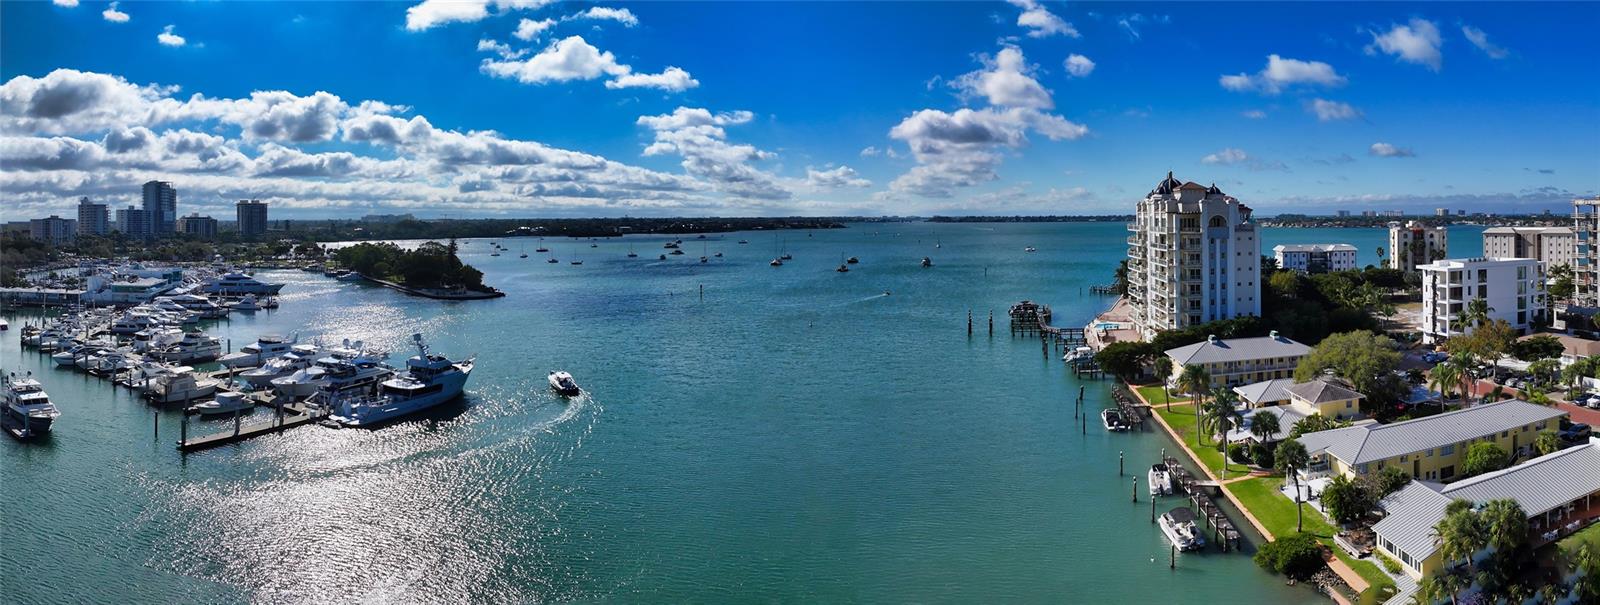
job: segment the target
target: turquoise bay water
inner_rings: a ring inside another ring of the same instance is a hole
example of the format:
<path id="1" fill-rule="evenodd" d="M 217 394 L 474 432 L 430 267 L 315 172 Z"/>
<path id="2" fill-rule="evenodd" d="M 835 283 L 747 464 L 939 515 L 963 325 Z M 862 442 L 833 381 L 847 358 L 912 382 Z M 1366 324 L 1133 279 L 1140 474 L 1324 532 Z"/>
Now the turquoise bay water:
<path id="1" fill-rule="evenodd" d="M 19 350 L 15 330 L 0 339 L 0 366 L 36 372 L 65 413 L 51 439 L 38 443 L 0 442 L 0 600 L 22 603 L 308 602 L 747 601 L 1056 601 L 1150 603 L 1311 603 L 1322 598 L 1261 573 L 1243 553 L 1185 554 L 1173 572 L 1144 495 L 1129 503 L 1130 480 L 1172 444 L 1157 433 L 1110 435 L 1091 424 L 1082 436 L 1071 405 L 1080 385 L 1034 339 L 1012 339 L 1004 325 L 1007 305 L 1025 297 L 1050 303 L 1061 320 L 1085 321 L 1111 300 L 1087 295 L 1087 285 L 1107 282 L 1125 248 L 1122 224 L 862 224 L 830 231 L 728 234 L 684 242 L 687 255 L 658 261 L 663 237 L 590 242 L 547 240 L 562 262 L 547 265 L 531 240 L 502 239 L 512 252 L 493 258 L 485 241 L 464 242 L 463 254 L 509 296 L 472 304 L 429 301 L 300 272 L 265 272 L 262 277 L 287 282 L 280 311 L 236 317 L 209 328 L 236 348 L 263 332 L 357 338 L 391 347 L 398 363 L 410 332 L 423 332 L 440 352 L 479 359 L 464 402 L 376 432 L 309 427 L 185 457 L 173 450 L 181 415 L 152 408 L 96 379 L 49 367 L 49 358 Z M 544 375 L 556 368 L 570 370 L 592 395 L 569 403 L 549 394 Z M 1097 412 L 1108 399 L 1108 383 L 1089 381 L 1086 409 Z M 1263 236 L 1269 245 L 1322 234 L 1280 229 Z M 766 264 L 784 244 L 796 258 L 779 269 Z M 845 254 L 862 258 L 847 274 L 833 272 Z M 1126 453 L 1129 477 L 1117 477 L 1117 452 Z M 1330 230 L 1337 241 L 1353 241 L 1358 230 Z M 992 339 L 985 328 L 990 309 L 1000 316 Z M 966 336 L 967 310 L 975 313 L 975 335 Z M 225 428 L 211 423 L 191 426 L 196 433 Z M 701 251 L 726 255 L 699 265 Z M 7 313 L 14 327 L 31 316 Z"/>

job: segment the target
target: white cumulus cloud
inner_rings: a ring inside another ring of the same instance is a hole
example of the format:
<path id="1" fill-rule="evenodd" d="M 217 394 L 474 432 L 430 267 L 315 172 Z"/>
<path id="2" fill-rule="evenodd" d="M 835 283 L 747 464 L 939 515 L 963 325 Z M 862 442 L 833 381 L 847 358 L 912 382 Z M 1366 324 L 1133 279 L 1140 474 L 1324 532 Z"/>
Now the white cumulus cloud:
<path id="1" fill-rule="evenodd" d="M 124 23 L 130 21 L 130 16 L 126 13 L 118 10 L 119 2 L 113 1 L 109 5 L 101 14 L 105 21 L 117 23 Z"/>
<path id="2" fill-rule="evenodd" d="M 475 22 L 488 17 L 491 6 L 502 12 L 517 10 L 534 10 L 554 2 L 554 0 L 422 0 L 424 1 L 408 8 L 406 14 L 406 29 L 410 31 L 421 31 L 455 22 Z"/>
<path id="3" fill-rule="evenodd" d="M 1081 36 L 1072 24 L 1065 21 L 1050 11 L 1038 0 L 1006 0 L 1013 5 L 1023 10 L 1017 20 L 1017 25 L 1028 30 L 1027 35 L 1034 38 L 1040 38 L 1058 35 L 1076 38 Z"/>
<path id="4" fill-rule="evenodd" d="M 1333 121 L 1357 118 L 1361 116 L 1361 112 L 1347 103 L 1318 98 L 1307 103 L 1307 110 L 1316 115 L 1319 121 Z"/>
<path id="5" fill-rule="evenodd" d="M 1085 77 L 1091 74 L 1095 68 L 1095 63 L 1084 55 L 1076 54 L 1071 54 L 1065 61 L 1064 66 L 1068 73 L 1074 77 Z"/>
<path id="6" fill-rule="evenodd" d="M 1396 24 L 1386 32 L 1370 32 L 1373 38 L 1373 43 L 1365 47 L 1365 52 L 1371 56 L 1380 52 L 1394 56 L 1401 60 L 1426 66 L 1435 71 L 1442 69 L 1441 36 L 1436 24 L 1425 19 L 1412 18 L 1407 25 Z"/>
<path id="7" fill-rule="evenodd" d="M 671 92 L 678 92 L 699 86 L 699 81 L 695 79 L 686 71 L 675 66 L 669 66 L 663 72 L 656 74 L 648 74 L 630 73 L 615 77 L 604 84 L 608 88 L 617 89 L 638 87 L 655 88 Z"/>
<path id="8" fill-rule="evenodd" d="M 79 3 L 78 0 L 53 0 L 53 4 L 64 7 L 70 8 L 78 6 Z"/>
<path id="9" fill-rule="evenodd" d="M 1272 53 L 1268 58 L 1267 66 L 1255 74 L 1222 75 L 1218 81 L 1223 88 L 1234 91 L 1254 91 L 1266 94 L 1278 94 L 1284 89 L 1296 86 L 1312 86 L 1335 87 L 1345 84 L 1347 79 L 1336 72 L 1331 65 L 1318 61 L 1305 61 L 1283 57 Z"/>
<path id="10" fill-rule="evenodd" d="M 813 187 L 824 188 L 857 187 L 871 187 L 871 181 L 860 177 L 857 172 L 848 166 L 841 165 L 831 169 L 823 170 L 807 167 L 807 184 Z"/>
<path id="11" fill-rule="evenodd" d="M 984 97 L 990 104 L 1043 109 L 1053 109 L 1051 94 L 1032 76 L 1034 68 L 1027 64 L 1021 50 L 1013 45 L 1002 48 L 994 57 L 981 57 L 986 67 L 966 74 L 951 81 L 951 85 L 965 94 Z"/>
<path id="12" fill-rule="evenodd" d="M 175 26 L 170 24 L 164 27 L 162 32 L 158 34 L 157 38 L 159 43 L 166 46 L 179 47 L 183 46 L 187 44 L 187 40 L 183 37 L 174 33 Z"/>
<path id="13" fill-rule="evenodd" d="M 577 20 L 581 19 L 594 20 L 609 20 L 618 22 L 627 27 L 633 27 L 639 24 L 638 18 L 629 9 L 623 8 L 619 9 L 615 8 L 596 6 L 567 17 L 563 20 Z"/>
<path id="14" fill-rule="evenodd" d="M 524 41 L 530 41 L 538 37 L 544 32 L 553 27 L 557 23 L 552 19 L 547 18 L 537 21 L 525 18 L 520 20 L 517 28 L 513 34 L 514 37 Z"/>
<path id="15" fill-rule="evenodd" d="M 1235 148 L 1226 148 L 1222 150 L 1205 156 L 1200 161 L 1205 164 L 1216 164 L 1225 165 L 1243 162 L 1248 159 L 1248 155 L 1242 150 Z"/>
<path id="16" fill-rule="evenodd" d="M 555 42 L 536 54 L 524 60 L 503 55 L 501 60 L 485 59 L 479 67 L 483 72 L 495 77 L 514 79 L 522 83 L 535 84 L 607 78 L 606 87 L 615 89 L 642 87 L 651 87 L 673 92 L 679 92 L 700 85 L 688 72 L 672 65 L 655 74 L 636 74 L 630 66 L 619 63 L 611 52 L 601 50 L 590 44 L 580 36 L 574 35 Z M 500 53 L 499 46 L 480 44 L 480 50 L 491 50 Z"/>

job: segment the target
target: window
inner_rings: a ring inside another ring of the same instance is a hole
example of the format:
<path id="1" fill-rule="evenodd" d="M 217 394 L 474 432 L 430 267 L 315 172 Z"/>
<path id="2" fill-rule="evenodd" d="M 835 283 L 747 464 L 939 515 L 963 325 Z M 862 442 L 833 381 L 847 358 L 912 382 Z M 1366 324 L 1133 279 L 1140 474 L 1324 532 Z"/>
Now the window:
<path id="1" fill-rule="evenodd" d="M 1440 455 L 1452 455 L 1455 450 L 1455 444 L 1449 444 L 1441 447 L 1440 450 Z"/>

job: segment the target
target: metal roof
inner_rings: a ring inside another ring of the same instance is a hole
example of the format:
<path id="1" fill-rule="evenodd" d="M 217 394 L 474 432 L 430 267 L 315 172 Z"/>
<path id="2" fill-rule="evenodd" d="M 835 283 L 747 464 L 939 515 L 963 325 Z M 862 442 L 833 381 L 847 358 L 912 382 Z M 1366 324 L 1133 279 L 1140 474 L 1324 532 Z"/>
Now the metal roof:
<path id="1" fill-rule="evenodd" d="M 1543 420 L 1553 419 L 1566 415 L 1558 408 L 1537 405 L 1517 399 L 1475 406 L 1428 417 L 1389 424 L 1369 424 L 1304 434 L 1299 439 L 1309 452 L 1325 451 L 1351 465 L 1362 464 L 1469 440 Z"/>
<path id="2" fill-rule="evenodd" d="M 1258 406 L 1264 402 L 1275 402 L 1286 401 L 1290 398 L 1288 388 L 1294 384 L 1294 380 L 1285 378 L 1257 382 L 1237 387 L 1233 389 L 1243 400 L 1254 406 Z"/>
<path id="3" fill-rule="evenodd" d="M 1267 336 L 1263 337 L 1228 339 L 1211 339 L 1166 351 L 1166 355 L 1170 356 L 1181 365 L 1195 363 L 1210 363 L 1305 356 L 1312 348 L 1282 336 Z"/>
<path id="4" fill-rule="evenodd" d="M 1342 243 L 1326 243 L 1322 244 L 1279 244 L 1272 249 L 1276 252 L 1324 252 L 1341 251 L 1356 252 L 1357 248 L 1353 245 Z"/>
<path id="5" fill-rule="evenodd" d="M 1287 389 L 1290 393 L 1313 404 L 1363 398 L 1363 394 L 1325 380 L 1313 380 L 1308 382 L 1296 384 Z"/>
<path id="6" fill-rule="evenodd" d="M 1481 504 L 1494 499 L 1512 498 L 1531 517 L 1600 491 L 1600 447 L 1591 442 L 1530 460 L 1521 464 L 1447 485 L 1415 481 L 1380 502 L 1388 516 L 1373 526 L 1375 532 L 1412 556 L 1421 559 L 1431 555 L 1438 546 L 1432 531 L 1451 501 L 1459 499 Z"/>

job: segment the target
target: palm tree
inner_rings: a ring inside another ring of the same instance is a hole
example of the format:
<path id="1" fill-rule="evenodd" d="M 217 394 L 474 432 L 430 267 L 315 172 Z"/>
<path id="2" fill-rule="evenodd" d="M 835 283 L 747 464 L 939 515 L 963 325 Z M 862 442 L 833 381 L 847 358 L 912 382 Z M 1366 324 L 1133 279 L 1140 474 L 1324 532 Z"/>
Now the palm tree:
<path id="1" fill-rule="evenodd" d="M 1472 390 L 1471 386 L 1475 379 L 1472 374 L 1474 361 L 1469 354 L 1458 354 L 1453 356 L 1440 366 L 1448 364 L 1454 366 L 1453 372 L 1461 383 L 1460 395 L 1464 407 L 1467 402 L 1469 394 Z M 1436 372 L 1439 366 L 1435 366 Z"/>
<path id="2" fill-rule="evenodd" d="M 1467 302 L 1464 309 L 1460 313 L 1459 318 L 1463 323 L 1470 327 L 1481 327 L 1488 322 L 1490 313 L 1495 312 L 1494 308 L 1490 307 L 1485 299 L 1480 297 Z"/>
<path id="3" fill-rule="evenodd" d="M 1297 515 L 1297 532 L 1302 530 L 1302 520 L 1303 508 L 1300 504 L 1300 488 L 1298 470 L 1305 468 L 1309 462 L 1309 454 L 1304 446 L 1296 439 L 1291 438 L 1280 443 L 1275 453 L 1274 465 L 1276 470 L 1286 476 L 1293 476 L 1295 487 Z"/>
<path id="4" fill-rule="evenodd" d="M 1154 367 L 1154 375 L 1160 382 L 1162 389 L 1164 403 L 1168 411 L 1170 411 L 1170 396 L 1168 392 L 1168 382 L 1172 375 L 1173 367 L 1169 358 L 1165 357 L 1160 357 L 1155 360 Z"/>
<path id="5" fill-rule="evenodd" d="M 1205 407 L 1202 421 L 1205 425 L 1206 431 L 1218 436 L 1217 445 L 1219 451 L 1225 451 L 1227 442 L 1226 435 L 1229 429 L 1237 424 L 1241 414 L 1235 409 L 1235 404 L 1238 400 L 1237 394 L 1227 387 L 1220 387 L 1213 390 L 1210 402 Z"/>
<path id="6" fill-rule="evenodd" d="M 1568 592 L 1565 585 L 1559 582 L 1553 582 L 1544 585 L 1539 591 L 1539 595 L 1544 605 L 1553 605 L 1560 600 L 1565 598 Z"/>
<path id="7" fill-rule="evenodd" d="M 1436 523 L 1433 529 L 1433 533 L 1439 544 L 1439 550 L 1446 562 L 1465 560 L 1469 569 L 1476 572 L 1473 556 L 1488 543 L 1487 531 L 1472 502 L 1464 500 L 1454 500 L 1447 506 L 1445 516 Z"/>
<path id="8" fill-rule="evenodd" d="M 1255 413 L 1252 418 L 1250 432 L 1256 438 L 1257 442 L 1264 445 L 1270 442 L 1273 436 L 1282 430 L 1278 413 L 1270 410 L 1260 410 Z"/>
<path id="9" fill-rule="evenodd" d="M 1385 247 L 1379 246 L 1376 250 L 1376 254 L 1380 260 L 1378 264 L 1380 268 L 1386 266 L 1384 259 L 1385 255 Z"/>
<path id="10" fill-rule="evenodd" d="M 1504 498 L 1489 501 L 1480 513 L 1481 523 L 1486 530 L 1485 536 L 1489 545 L 1501 553 L 1513 553 L 1526 544 L 1527 532 L 1527 516 L 1515 499 Z"/>
<path id="11" fill-rule="evenodd" d="M 1469 587 L 1471 583 L 1465 575 L 1458 573 L 1447 571 L 1443 571 L 1436 576 L 1437 578 L 1435 582 L 1436 590 L 1448 596 L 1452 604 L 1458 603 L 1457 594 Z"/>
<path id="12" fill-rule="evenodd" d="M 1183 367 L 1178 379 L 1178 387 L 1191 394 L 1193 407 L 1196 417 L 1196 442 L 1200 444 L 1200 424 L 1199 420 L 1200 406 L 1204 399 L 1204 395 L 1210 387 L 1211 379 L 1208 372 L 1203 366 L 1188 364 Z"/>
<path id="13" fill-rule="evenodd" d="M 1461 366 L 1446 361 L 1435 366 L 1429 373 L 1429 388 L 1438 390 L 1441 395 L 1441 402 L 1448 398 L 1451 390 L 1460 385 L 1461 381 Z"/>

